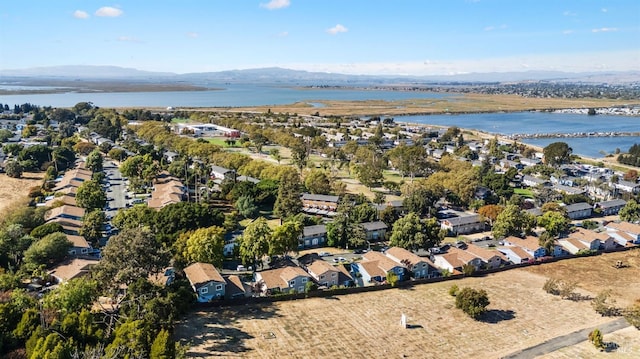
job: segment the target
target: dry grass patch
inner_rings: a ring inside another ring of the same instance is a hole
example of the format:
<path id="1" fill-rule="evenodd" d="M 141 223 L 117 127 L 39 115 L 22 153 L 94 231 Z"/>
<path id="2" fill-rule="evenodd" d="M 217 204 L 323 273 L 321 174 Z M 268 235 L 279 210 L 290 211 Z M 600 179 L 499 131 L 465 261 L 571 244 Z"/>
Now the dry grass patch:
<path id="1" fill-rule="evenodd" d="M 480 278 L 474 278 L 417 286 L 410 289 L 397 289 L 327 298 L 318 298 L 261 305 L 251 305 L 193 313 L 176 331 L 180 338 L 194 345 L 189 352 L 191 357 L 302 358 L 328 358 L 332 357 L 383 358 L 401 356 L 427 358 L 453 357 L 457 358 L 500 357 L 537 344 L 549 339 L 609 321 L 596 314 L 587 301 L 572 302 L 547 294 L 541 288 L 547 278 L 525 270 L 517 269 Z M 486 321 L 474 321 L 454 307 L 454 301 L 447 291 L 452 284 L 487 290 L 491 303 Z M 399 324 L 402 312 L 408 316 L 411 329 L 402 329 Z"/>
<path id="2" fill-rule="evenodd" d="M 28 195 L 30 187 L 39 186 L 43 184 L 44 173 L 40 173 L 24 172 L 22 178 L 13 178 L 8 176 L 4 173 L 0 174 L 0 214 L 13 203 L 25 199 Z"/>
<path id="3" fill-rule="evenodd" d="M 612 298 L 616 300 L 618 306 L 625 307 L 640 299 L 640 249 L 634 249 L 629 251 L 611 253 L 595 256 L 570 259 L 538 266 L 531 266 L 523 270 L 550 278 L 576 282 L 580 289 L 597 295 L 601 290 L 612 289 Z M 619 269 L 615 269 L 614 264 L 620 259 L 626 267 Z"/>
<path id="4" fill-rule="evenodd" d="M 568 347 L 564 348 L 552 353 L 539 357 L 547 359 L 575 359 L 579 358 L 590 359 L 610 358 L 623 359 L 633 359 L 638 358 L 638 353 L 640 353 L 640 336 L 637 329 L 630 327 L 607 334 L 603 337 L 605 343 L 611 342 L 617 344 L 617 349 L 607 352 L 598 350 L 591 343 L 587 341 Z"/>

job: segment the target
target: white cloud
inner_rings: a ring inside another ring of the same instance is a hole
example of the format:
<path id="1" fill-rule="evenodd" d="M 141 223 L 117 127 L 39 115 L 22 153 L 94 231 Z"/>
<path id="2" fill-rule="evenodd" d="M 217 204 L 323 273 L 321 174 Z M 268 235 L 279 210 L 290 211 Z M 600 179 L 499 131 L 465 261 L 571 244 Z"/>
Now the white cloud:
<path id="1" fill-rule="evenodd" d="M 575 32 L 574 30 L 565 30 L 562 32 L 564 35 L 568 35 L 571 34 Z"/>
<path id="2" fill-rule="evenodd" d="M 186 36 L 190 38 L 194 38 L 194 39 L 199 37 L 199 33 L 195 32 L 189 32 L 185 34 L 187 35 Z"/>
<path id="3" fill-rule="evenodd" d="M 615 32 L 619 30 L 616 28 L 610 28 L 604 27 L 602 28 L 592 29 L 593 34 L 594 33 L 603 32 Z"/>
<path id="4" fill-rule="evenodd" d="M 608 10 L 607 8 L 602 8 L 601 11 L 605 13 L 609 11 Z"/>
<path id="5" fill-rule="evenodd" d="M 76 10 L 75 12 L 74 10 L 73 16 L 78 19 L 85 19 L 89 17 L 89 15 L 87 12 L 80 10 Z"/>
<path id="6" fill-rule="evenodd" d="M 290 34 L 286 31 L 285 31 L 278 33 L 277 36 L 280 37 L 285 37 L 289 35 Z"/>
<path id="7" fill-rule="evenodd" d="M 142 42 L 138 39 L 134 37 L 126 36 L 119 36 L 117 39 L 117 41 L 124 42 L 129 42 L 140 43 Z"/>
<path id="8" fill-rule="evenodd" d="M 261 7 L 271 10 L 279 9 L 284 8 L 290 6 L 290 0 L 271 0 L 270 2 L 266 3 L 261 3 L 260 6 Z"/>
<path id="9" fill-rule="evenodd" d="M 105 17 L 116 17 L 121 16 L 124 12 L 120 9 L 112 7 L 106 6 L 98 9 L 95 13 L 96 16 Z"/>
<path id="10" fill-rule="evenodd" d="M 339 33 L 344 33 L 348 31 L 348 29 L 344 26 L 340 24 L 338 24 L 333 27 L 326 30 L 329 34 L 335 35 Z"/>

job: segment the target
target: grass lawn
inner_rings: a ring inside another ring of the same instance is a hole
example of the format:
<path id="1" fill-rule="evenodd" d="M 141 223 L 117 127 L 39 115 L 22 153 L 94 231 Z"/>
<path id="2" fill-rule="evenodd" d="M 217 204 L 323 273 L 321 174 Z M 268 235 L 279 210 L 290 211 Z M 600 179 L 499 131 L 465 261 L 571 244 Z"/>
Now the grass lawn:
<path id="1" fill-rule="evenodd" d="M 532 191 L 528 189 L 517 188 L 515 189 L 514 190 L 514 194 L 516 194 L 522 197 L 527 198 L 534 198 Z"/>
<path id="2" fill-rule="evenodd" d="M 206 141 L 213 144 L 218 145 L 222 147 L 239 148 L 242 146 L 239 146 L 239 141 L 236 140 L 236 144 L 232 146 L 229 145 L 224 141 L 228 138 L 220 137 L 216 137 L 212 138 L 206 138 Z"/>
<path id="3" fill-rule="evenodd" d="M 189 119 L 183 118 L 173 118 L 171 121 L 171 123 L 189 123 L 190 121 Z"/>

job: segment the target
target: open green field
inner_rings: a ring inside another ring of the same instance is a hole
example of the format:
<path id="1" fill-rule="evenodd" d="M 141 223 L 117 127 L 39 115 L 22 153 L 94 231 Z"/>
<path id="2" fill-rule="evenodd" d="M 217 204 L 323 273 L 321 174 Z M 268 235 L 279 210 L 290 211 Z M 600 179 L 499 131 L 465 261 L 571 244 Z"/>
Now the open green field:
<path id="1" fill-rule="evenodd" d="M 533 192 L 530 190 L 529 189 L 515 188 L 514 190 L 514 194 L 516 194 L 524 198 L 534 198 Z"/>

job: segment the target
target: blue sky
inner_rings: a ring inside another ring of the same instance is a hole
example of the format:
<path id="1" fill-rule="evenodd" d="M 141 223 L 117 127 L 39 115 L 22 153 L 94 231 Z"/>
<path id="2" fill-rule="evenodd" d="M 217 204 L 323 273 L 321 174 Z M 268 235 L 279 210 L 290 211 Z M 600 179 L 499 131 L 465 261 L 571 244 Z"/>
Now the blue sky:
<path id="1" fill-rule="evenodd" d="M 114 2 L 86 0 L 6 0 L 0 7 L 0 70 L 63 65 L 111 65 L 154 71 L 185 73 L 278 66 L 295 69 L 355 74 L 395 74 L 436 75 L 475 72 L 545 70 L 578 71 L 621 70 L 640 70 L 640 0 L 628 0 L 365 0 L 118 0 Z"/>

